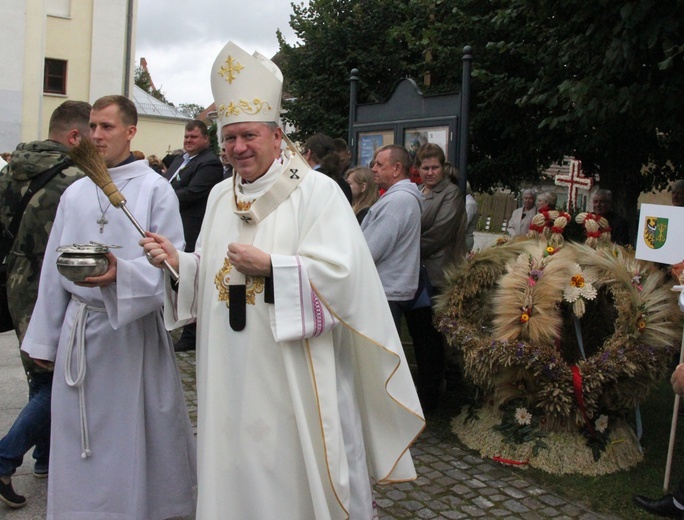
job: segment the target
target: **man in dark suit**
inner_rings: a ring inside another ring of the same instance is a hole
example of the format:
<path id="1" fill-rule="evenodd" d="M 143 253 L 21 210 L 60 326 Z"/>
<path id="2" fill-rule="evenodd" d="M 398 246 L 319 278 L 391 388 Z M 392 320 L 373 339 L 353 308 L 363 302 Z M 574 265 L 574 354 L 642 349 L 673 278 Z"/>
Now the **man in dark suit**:
<path id="1" fill-rule="evenodd" d="M 211 149 L 207 126 L 201 120 L 194 120 L 186 123 L 184 138 L 184 154 L 176 158 L 168 169 L 166 175 L 175 191 L 178 197 L 186 244 L 185 251 L 190 252 L 194 251 L 196 241 L 199 234 L 209 194 L 214 185 L 223 180 L 223 167 L 221 161 Z M 195 324 L 184 327 L 180 340 L 175 345 L 176 351 L 186 351 L 195 349 Z"/>

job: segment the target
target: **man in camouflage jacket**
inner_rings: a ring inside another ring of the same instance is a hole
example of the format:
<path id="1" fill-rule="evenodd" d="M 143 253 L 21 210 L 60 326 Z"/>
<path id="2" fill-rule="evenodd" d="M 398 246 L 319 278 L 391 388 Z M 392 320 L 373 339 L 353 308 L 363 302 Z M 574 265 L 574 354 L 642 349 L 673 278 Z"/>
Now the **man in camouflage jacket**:
<path id="1" fill-rule="evenodd" d="M 61 195 L 68 186 L 84 174 L 75 166 L 68 166 L 60 171 L 32 196 L 24 212 L 11 249 L 6 259 L 8 276 L 7 287 L 9 308 L 20 344 L 23 340 L 38 294 L 38 287 L 43 257 Z M 68 160 L 68 151 L 84 138 L 89 138 L 89 124 L 90 104 L 78 101 L 66 101 L 54 111 L 50 120 L 48 140 L 18 144 L 9 163 L 0 173 L 0 221 L 4 229 L 8 229 L 14 216 L 12 212 L 27 190 L 33 179 L 49 169 Z M 39 366 L 25 353 L 20 352 L 29 383 L 29 402 L 19 415 L 8 433 L 0 441 L 0 500 L 13 508 L 22 507 L 26 502 L 24 497 L 15 493 L 11 483 L 11 476 L 22 463 L 23 457 L 32 446 L 36 447 L 33 454 L 35 460 L 34 475 L 40 478 L 48 475 L 50 424 L 50 391 L 52 383 L 52 368 Z"/>

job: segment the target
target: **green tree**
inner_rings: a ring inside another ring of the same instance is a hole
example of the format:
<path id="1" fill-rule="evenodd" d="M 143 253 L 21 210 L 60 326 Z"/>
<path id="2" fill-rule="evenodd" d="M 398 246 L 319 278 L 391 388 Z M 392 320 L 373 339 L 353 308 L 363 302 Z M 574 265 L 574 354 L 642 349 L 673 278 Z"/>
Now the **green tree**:
<path id="1" fill-rule="evenodd" d="M 311 0 L 308 5 L 294 4 L 290 23 L 301 43 L 293 46 L 286 43 L 278 31 L 280 50 L 278 58 L 287 81 L 285 88 L 288 98 L 283 105 L 287 112 L 284 118 L 296 126 L 295 139 L 303 139 L 320 130 L 334 137 L 346 137 L 349 99 L 349 79 L 351 68 L 362 70 L 359 95 L 359 102 L 381 101 L 390 94 L 392 85 L 406 74 L 404 65 L 412 60 L 403 37 L 389 37 L 388 28 L 402 22 L 401 12 L 396 10 L 396 1 L 360 0 Z"/>
<path id="2" fill-rule="evenodd" d="M 681 101 L 684 85 L 682 50 L 684 4 L 677 0 L 569 1 L 530 0 L 312 0 L 308 6 L 294 5 L 291 24 L 302 44 L 288 45 L 279 37 L 283 71 L 289 82 L 288 120 L 297 127 L 299 139 L 317 131 L 346 136 L 349 92 L 348 76 L 352 67 L 360 70 L 359 102 L 384 100 L 398 79 L 409 75 L 419 82 L 425 94 L 460 91 L 462 49 L 466 44 L 474 47 L 469 163 L 468 174 L 474 189 L 485 190 L 500 186 L 518 189 L 522 182 L 536 180 L 545 168 L 569 154 L 582 160 L 585 172 L 599 177 L 602 186 L 613 190 L 618 206 L 635 218 L 638 193 L 666 186 L 668 181 L 684 173 L 684 105 Z"/>
<path id="3" fill-rule="evenodd" d="M 185 115 L 195 120 L 206 108 L 198 104 L 190 103 L 183 103 L 178 105 L 178 110 Z"/>
<path id="4" fill-rule="evenodd" d="M 149 72 L 140 66 L 136 66 L 134 72 L 134 84 L 158 100 L 170 105 L 173 106 L 173 103 L 169 102 L 161 90 L 153 87 Z"/>
<path id="5" fill-rule="evenodd" d="M 525 94 L 516 98 L 516 105 L 524 110 L 536 110 L 543 116 L 535 136 L 542 148 L 555 147 L 582 160 L 584 170 L 600 179 L 601 186 L 613 190 L 619 206 L 635 221 L 637 197 L 641 192 L 663 187 L 684 171 L 683 153 L 684 135 L 682 124 L 684 81 L 679 43 L 684 35 L 684 5 L 676 0 L 631 0 L 617 3 L 605 0 L 588 3 L 575 0 L 563 2 L 521 0 L 501 0 L 495 9 L 482 20 L 504 30 L 502 38 L 488 46 L 507 56 L 520 56 L 526 70 L 536 69 L 535 78 L 523 80 Z M 523 33 L 524 40 L 511 29 L 533 28 Z M 520 78 L 504 82 L 509 85 Z"/>

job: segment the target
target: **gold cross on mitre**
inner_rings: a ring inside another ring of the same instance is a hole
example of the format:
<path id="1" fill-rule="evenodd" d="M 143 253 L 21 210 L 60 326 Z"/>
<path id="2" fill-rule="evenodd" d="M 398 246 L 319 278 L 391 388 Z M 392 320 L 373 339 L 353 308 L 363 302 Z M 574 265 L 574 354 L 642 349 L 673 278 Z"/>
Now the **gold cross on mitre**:
<path id="1" fill-rule="evenodd" d="M 238 62 L 229 54 L 224 64 L 220 67 L 219 74 L 230 84 L 232 84 L 232 81 L 236 79 L 237 74 L 239 74 L 245 67 Z"/>

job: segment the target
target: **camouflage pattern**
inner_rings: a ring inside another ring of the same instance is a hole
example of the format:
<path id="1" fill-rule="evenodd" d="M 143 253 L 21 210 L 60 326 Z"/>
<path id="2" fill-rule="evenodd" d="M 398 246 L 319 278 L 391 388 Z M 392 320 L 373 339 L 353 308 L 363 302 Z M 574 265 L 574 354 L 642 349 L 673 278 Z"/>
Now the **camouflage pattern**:
<path id="1" fill-rule="evenodd" d="M 31 198 L 25 211 L 11 250 L 7 258 L 8 278 L 7 282 L 8 302 L 10 311 L 20 343 L 22 342 L 37 298 L 40 273 L 44 254 L 61 195 L 70 184 L 84 175 L 78 168 L 72 166 L 63 170 L 55 176 Z M 0 221 L 6 230 L 13 219 L 12 209 L 25 194 L 33 178 L 68 158 L 68 149 L 62 144 L 52 141 L 36 141 L 20 144 L 13 153 L 10 162 L 0 173 Z M 22 350 L 22 362 L 27 373 L 40 372 L 45 370 L 34 364 Z"/>

